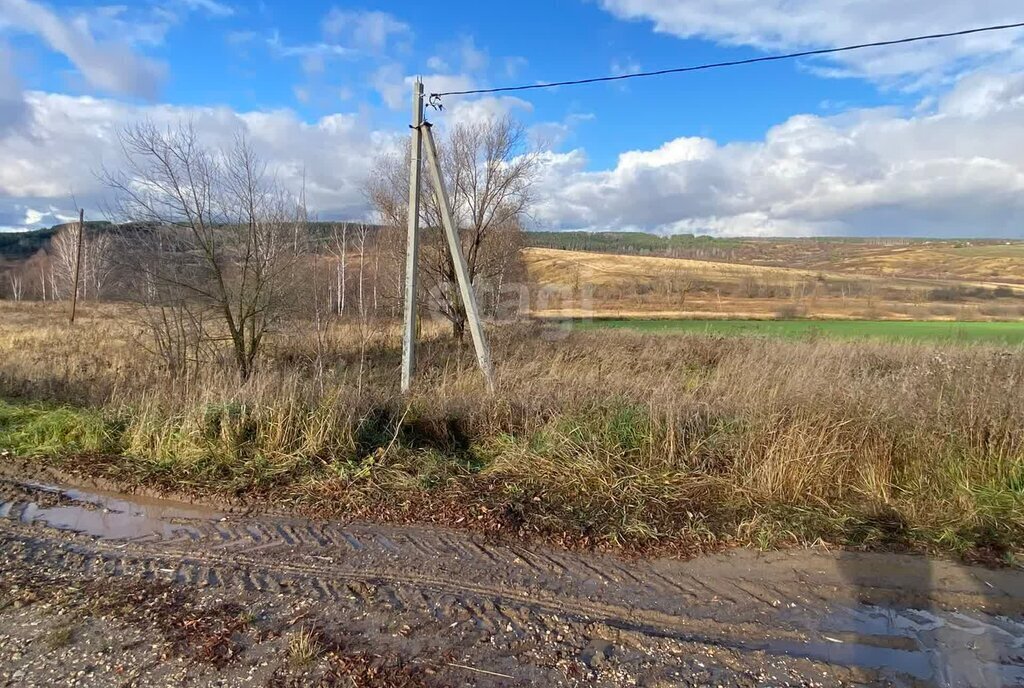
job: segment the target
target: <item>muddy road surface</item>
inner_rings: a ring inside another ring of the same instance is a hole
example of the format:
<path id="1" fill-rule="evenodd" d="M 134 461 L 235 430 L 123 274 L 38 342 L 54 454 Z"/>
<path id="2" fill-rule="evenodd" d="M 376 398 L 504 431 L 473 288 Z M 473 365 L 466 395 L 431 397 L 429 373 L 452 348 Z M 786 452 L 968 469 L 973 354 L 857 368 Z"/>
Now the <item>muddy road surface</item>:
<path id="1" fill-rule="evenodd" d="M 958 686 L 1024 686 L 1024 573 L 1013 569 L 990 570 L 908 556 L 794 551 L 767 554 L 743 551 L 692 560 L 633 560 L 492 542 L 473 534 L 435 529 L 327 523 L 281 517 L 236 515 L 162 500 L 146 499 L 6 476 L 0 484 L 0 685 L 262 685 L 419 686 L 608 685 L 826 686 L 833 685 Z"/>

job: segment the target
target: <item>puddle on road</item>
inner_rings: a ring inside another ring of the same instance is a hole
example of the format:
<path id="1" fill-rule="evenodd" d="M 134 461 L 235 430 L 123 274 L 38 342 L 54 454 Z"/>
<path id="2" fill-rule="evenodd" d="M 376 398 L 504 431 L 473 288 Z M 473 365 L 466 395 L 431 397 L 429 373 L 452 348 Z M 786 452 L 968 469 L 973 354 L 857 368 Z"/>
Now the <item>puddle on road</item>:
<path id="1" fill-rule="evenodd" d="M 9 518 L 13 513 L 23 523 L 42 522 L 51 527 L 108 539 L 135 539 L 153 535 L 163 538 L 171 537 L 186 528 L 182 521 L 211 521 L 223 519 L 223 514 L 197 507 L 161 499 L 133 496 L 129 499 L 124 496 L 102 491 L 88 491 L 29 482 L 14 483 L 22 488 L 50 493 L 60 498 L 62 503 L 54 506 L 41 506 L 29 496 L 0 503 L 0 518 Z M 23 507 L 19 512 L 14 511 L 19 505 Z"/>
<path id="2" fill-rule="evenodd" d="M 874 605 L 863 605 L 857 608 L 837 607 L 816 621 L 805 625 L 809 641 L 773 641 L 766 644 L 765 650 L 770 653 L 805 657 L 833 664 L 877 670 L 898 685 L 913 685 L 918 681 L 940 686 L 999 686 L 1024 685 L 1024 623 L 1018 620 L 978 613 L 970 615 L 955 611 L 889 607 Z"/>
<path id="3" fill-rule="evenodd" d="M 897 650 L 878 646 L 844 642 L 834 643 L 829 641 L 800 643 L 796 641 L 776 641 L 768 644 L 767 650 L 774 654 L 781 654 L 792 657 L 804 657 L 832 664 L 893 671 L 921 680 L 932 679 L 935 673 L 930 655 L 922 651 Z"/>

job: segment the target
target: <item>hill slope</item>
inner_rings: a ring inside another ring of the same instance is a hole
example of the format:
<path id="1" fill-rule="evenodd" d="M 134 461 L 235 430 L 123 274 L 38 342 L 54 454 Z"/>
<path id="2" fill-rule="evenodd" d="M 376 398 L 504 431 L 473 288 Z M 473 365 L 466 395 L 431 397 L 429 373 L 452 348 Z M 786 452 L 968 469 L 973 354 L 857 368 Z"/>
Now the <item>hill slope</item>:
<path id="1" fill-rule="evenodd" d="M 1016 319 L 1024 316 L 1024 286 L 1005 281 L 881 275 L 864 270 L 830 270 L 743 264 L 715 261 L 599 253 L 528 247 L 524 252 L 524 262 L 536 292 L 532 311 L 537 315 L 592 314 L 596 316 L 725 317 L 803 317 L 925 319 Z M 977 261 L 959 266 L 963 272 L 975 275 L 986 271 Z"/>

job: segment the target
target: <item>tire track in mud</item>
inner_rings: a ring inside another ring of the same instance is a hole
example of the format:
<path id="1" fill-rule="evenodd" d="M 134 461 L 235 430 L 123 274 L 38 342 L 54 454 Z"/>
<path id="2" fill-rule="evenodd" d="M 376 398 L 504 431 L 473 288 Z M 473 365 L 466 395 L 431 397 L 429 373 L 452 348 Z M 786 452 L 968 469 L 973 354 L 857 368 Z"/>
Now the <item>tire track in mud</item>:
<path id="1" fill-rule="evenodd" d="M 928 651 L 912 635 L 837 630 L 826 641 L 815 631 L 814 616 L 829 613 L 834 585 L 799 575 L 752 582 L 725 567 L 715 575 L 701 576 L 639 562 L 628 564 L 616 558 L 493 544 L 471 535 L 423 528 L 344 525 L 271 517 L 225 518 L 188 507 L 137 509 L 129 497 L 56 490 L 65 498 L 55 506 L 41 506 L 24 492 L 0 504 L 0 542 L 6 555 L 98 576 L 160 578 L 186 585 L 232 589 L 247 593 L 299 596 L 354 610 L 383 609 L 396 619 L 417 625 L 466 623 L 477 629 L 520 637 L 558 633 L 567 623 L 591 628 L 593 632 L 638 647 L 653 641 L 668 641 L 806 661 L 826 667 L 836 664 L 924 681 L 933 674 Z M 1024 656 L 1024 624 L 1011 619 L 989 620 L 991 628 L 1004 630 L 1003 644 L 1020 652 L 998 661 L 1002 675 L 1024 681 L 1024 669 L 1001 669 Z M 978 596 L 959 594 L 967 609 L 983 609 Z M 102 539 L 105 518 L 121 536 Z M 124 526 L 137 519 L 137 533 Z M 981 623 L 967 616 L 965 623 Z"/>
<path id="2" fill-rule="evenodd" d="M 826 605 L 838 595 L 834 585 L 796 574 L 789 580 L 747 580 L 737 572 L 722 570 L 703 576 L 661 570 L 642 561 L 626 563 L 611 556 L 550 551 L 481 541 L 478 536 L 420 527 L 349 525 L 267 517 L 216 520 L 180 516 L 183 511 L 168 518 L 151 519 L 146 533 L 112 538 L 134 548 L 184 557 L 226 555 L 232 560 L 252 556 L 251 565 L 281 557 L 344 559 L 365 571 L 377 566 L 377 575 L 383 579 L 396 569 L 426 568 L 465 577 L 466 573 L 506 581 L 511 586 L 556 590 L 562 595 L 603 597 L 613 590 L 617 596 L 633 598 L 634 604 L 655 604 L 668 613 L 729 610 L 733 616 L 740 609 L 778 617 L 782 600 L 800 597 L 803 604 Z M 40 508 L 31 500 L 12 500 L 0 503 L 0 519 L 28 524 L 41 522 L 60 530 L 101 536 L 107 516 L 100 515 L 84 524 L 72 519 L 52 518 L 52 509 Z M 993 603 L 1009 613 L 1024 614 L 1024 599 L 1001 599 L 960 590 L 943 592 L 944 604 L 951 607 L 991 607 Z M 858 594 L 886 598 L 892 592 L 906 593 L 898 586 L 863 587 Z M 95 510 L 80 512 L 86 514 L 108 510 L 102 500 L 88 502 Z"/>
<path id="3" fill-rule="evenodd" d="M 697 599 L 698 586 L 685 587 L 660 575 L 646 581 L 617 563 L 579 561 L 573 555 L 532 551 L 522 547 L 494 546 L 455 534 L 414 529 L 378 533 L 375 529 L 321 524 L 266 523 L 259 520 L 240 522 L 176 522 L 170 534 L 154 533 L 120 542 L 77 538 L 69 542 L 47 537 L 48 529 L 27 534 L 17 525 L 0 529 L 8 543 L 19 540 L 28 561 L 43 556 L 56 565 L 112 576 L 131 575 L 166 578 L 187 585 L 233 586 L 247 592 L 303 595 L 336 603 L 354 599 L 366 604 L 383 604 L 400 613 L 408 612 L 446 622 L 455 616 L 481 629 L 499 629 L 517 636 L 526 635 L 526 626 L 548 631 L 557 630 L 559 620 L 601 624 L 611 631 L 749 651 L 771 649 L 764 627 L 754 624 L 718 623 L 707 619 L 683 617 L 635 606 L 605 604 L 593 599 L 601 586 L 629 584 L 648 595 Z M 414 572 L 439 562 L 456 562 L 458 566 L 484 572 L 477 580 L 512 580 L 505 584 L 489 585 L 452 577 Z M 805 638 L 795 631 L 776 630 L 770 639 L 798 643 Z M 29 505 L 17 504 L 8 509 L 8 519 L 19 525 Z M 566 582 L 580 582 L 592 595 L 565 595 Z M 337 565 L 337 558 L 352 565 Z"/>
<path id="4" fill-rule="evenodd" d="M 22 558 L 29 563 L 46 558 L 48 564 L 114 576 L 162 577 L 187 585 L 241 588 L 245 591 L 303 595 L 336 602 L 372 587 L 388 590 L 394 602 L 389 605 L 401 611 L 408 607 L 393 590 L 424 591 L 456 601 L 476 625 L 488 625 L 487 613 L 498 613 L 500 623 L 515 626 L 517 619 L 503 614 L 504 609 L 515 610 L 516 617 L 560 616 L 578 621 L 597 622 L 612 628 L 651 636 L 740 649 L 767 649 L 768 643 L 753 640 L 760 635 L 770 636 L 758 624 L 725 624 L 706 619 L 689 619 L 653 610 L 604 603 L 534 591 L 528 592 L 501 585 L 493 585 L 379 568 L 320 565 L 310 562 L 269 562 L 236 552 L 231 555 L 187 549 L 133 550 L 103 541 L 70 542 L 14 532 L 5 526 L 0 527 L 0 536 L 7 545 L 20 542 Z M 798 632 L 775 630 L 770 638 L 798 641 L 805 638 Z M 748 640 L 737 640 L 735 631 L 741 631 Z"/>
<path id="5" fill-rule="evenodd" d="M 639 576 L 611 558 L 591 557 L 591 562 L 572 554 L 533 550 L 520 546 L 496 546 L 465 535 L 415 528 L 378 528 L 294 521 L 283 519 L 247 519 L 243 521 L 208 521 L 174 518 L 145 534 L 134 537 L 117 538 L 135 547 L 188 556 L 199 552 L 228 554 L 235 558 L 251 555 L 259 557 L 290 556 L 345 556 L 357 562 L 367 560 L 392 566 L 399 562 L 406 567 L 412 562 L 434 566 L 439 562 L 448 562 L 458 569 L 473 569 L 532 585 L 576 583 L 587 594 L 599 592 L 602 587 L 615 586 L 655 597 L 697 599 L 707 596 L 708 582 L 671 580 L 654 572 Z M 9 501 L 0 506 L 0 516 L 14 521 L 52 523 L 53 518 L 30 501 Z M 724 586 L 715 586 L 712 597 L 732 602 L 735 595 Z M 57 529 L 90 531 L 90 527 L 58 519 Z M 99 522 L 97 532 L 105 526 Z"/>
<path id="6" fill-rule="evenodd" d="M 185 550 L 156 553 L 136 551 L 103 542 L 60 541 L 36 534 L 11 533 L 5 525 L 0 525 L 0 542 L 8 555 L 20 556 L 29 566 L 35 563 L 82 571 L 95 577 L 161 579 L 187 586 L 206 586 L 236 590 L 247 593 L 293 596 L 312 599 L 355 614 L 372 610 L 394 618 L 393 625 L 426 630 L 466 625 L 479 632 L 498 633 L 524 641 L 559 638 L 571 627 L 600 638 L 614 638 L 617 644 L 645 654 L 651 651 L 652 641 L 669 641 L 683 647 L 705 647 L 754 658 L 763 657 L 802 662 L 804 667 L 817 667 L 823 676 L 834 670 L 828 654 L 815 650 L 800 633 L 780 631 L 765 634 L 765 628 L 754 624 L 710 624 L 705 620 L 690 620 L 641 609 L 544 596 L 494 586 L 375 570 L 355 570 L 280 562 L 272 564 L 244 559 L 234 560 Z"/>

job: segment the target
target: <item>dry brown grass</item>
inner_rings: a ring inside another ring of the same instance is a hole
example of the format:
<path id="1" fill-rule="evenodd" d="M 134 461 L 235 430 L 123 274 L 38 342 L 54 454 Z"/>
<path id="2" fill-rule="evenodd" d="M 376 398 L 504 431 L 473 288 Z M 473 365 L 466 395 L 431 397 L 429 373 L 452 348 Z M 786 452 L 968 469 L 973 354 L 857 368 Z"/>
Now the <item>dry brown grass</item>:
<path id="1" fill-rule="evenodd" d="M 324 646 L 320 638 L 320 633 L 314 628 L 301 627 L 290 636 L 288 644 L 288 655 L 289 661 L 293 666 L 300 667 L 308 665 L 317 659 L 324 652 Z"/>
<path id="2" fill-rule="evenodd" d="M 666 279 L 675 276 L 701 278 L 718 282 L 738 284 L 746 277 L 790 281 L 802 279 L 814 279 L 818 273 L 810 270 L 664 257 L 623 255 L 541 248 L 526 248 L 523 252 L 531 278 L 542 284 L 570 284 L 578 278 L 581 283 L 596 285 L 617 285 L 624 281 L 634 284 Z"/>
<path id="3" fill-rule="evenodd" d="M 924 271 L 930 260 L 932 269 L 941 269 L 941 256 L 916 248 L 911 250 L 927 253 L 898 269 L 879 269 L 871 261 L 898 260 L 900 248 L 885 248 L 885 255 L 862 253 L 813 269 L 643 256 L 607 254 L 539 248 L 524 249 L 524 261 L 532 284 L 550 291 L 547 298 L 533 300 L 532 314 L 542 317 L 590 316 L 605 317 L 741 318 L 794 318 L 931 320 L 954 319 L 970 320 L 1019 319 L 1024 316 L 1024 288 L 1007 280 L 994 281 L 968 278 L 987 269 L 983 259 L 963 258 L 959 272 L 941 278 L 929 276 Z M 1001 287 L 1004 296 L 996 299 L 994 290 Z"/>
<path id="4" fill-rule="evenodd" d="M 959 551 L 978 546 L 1024 546 L 1024 353 L 1017 349 L 681 336 L 670 338 L 614 332 L 576 333 L 554 340 L 538 327 L 512 326 L 492 330 L 500 392 L 487 395 L 470 353 L 436 337 L 423 342 L 417 391 L 405 398 L 397 392 L 399 354 L 396 338 L 383 327 L 369 347 L 343 326 L 332 331 L 328 356 L 318 360 L 310 338 L 295 332 L 273 341 L 257 377 L 241 385 L 228 367 L 206 371 L 201 380 L 171 384 L 131 340 L 110 309 L 89 309 L 73 330 L 41 320 L 49 310 L 0 310 L 0 395 L 19 402 L 0 404 L 0 448 L 52 456 L 86 453 L 94 458 L 78 465 L 121 479 L 181 490 L 250 497 L 316 512 L 453 523 L 553 537 L 568 542 L 644 547 L 707 548 L 736 542 L 770 546 L 819 540 L 862 546 L 915 547 Z"/>
<path id="5" fill-rule="evenodd" d="M 707 241 L 678 245 L 673 249 L 679 256 L 733 263 L 866 275 L 980 282 L 992 286 L 1001 284 L 1024 285 L 1024 242 L 995 240 L 953 240 L 849 239 L 820 237 L 807 239 L 740 239 L 715 242 Z"/>
<path id="6" fill-rule="evenodd" d="M 834 269 L 845 271 L 858 271 L 881 275 L 931 277 L 979 281 L 995 284 L 1021 285 L 1024 281 L 1024 243 L 972 245 L 968 242 L 928 242 L 899 247 L 885 247 L 852 252 L 833 261 Z"/>

